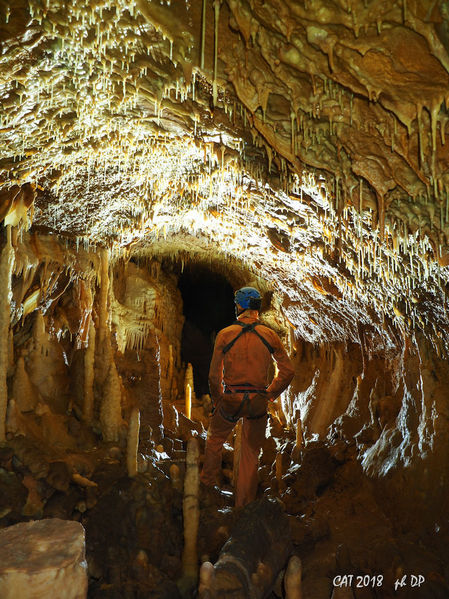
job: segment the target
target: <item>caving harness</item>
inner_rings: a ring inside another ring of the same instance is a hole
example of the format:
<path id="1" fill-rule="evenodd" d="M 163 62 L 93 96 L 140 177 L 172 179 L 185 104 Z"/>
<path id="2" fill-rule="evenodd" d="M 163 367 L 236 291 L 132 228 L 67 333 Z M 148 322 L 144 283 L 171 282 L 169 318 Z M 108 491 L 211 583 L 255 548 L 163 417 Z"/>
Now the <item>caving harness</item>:
<path id="1" fill-rule="evenodd" d="M 263 336 L 258 333 L 255 327 L 261 324 L 257 322 L 245 324 L 238 320 L 237 320 L 232 324 L 242 326 L 242 329 L 235 338 L 230 341 L 222 350 L 223 354 L 226 354 L 233 346 L 238 339 L 244 334 L 248 332 L 251 332 L 258 336 L 267 348 L 271 354 L 274 353 L 274 349 Z"/>
<path id="2" fill-rule="evenodd" d="M 225 387 L 224 394 L 243 393 L 243 398 L 236 411 L 231 415 L 225 412 L 221 406 L 219 410 L 220 415 L 227 421 L 235 423 L 239 420 L 240 415 L 247 404 L 250 404 L 250 394 L 266 394 L 266 388 L 261 389 L 255 388 L 251 383 L 238 383 L 231 388 Z M 264 337 L 257 332 L 256 328 L 260 323 L 256 322 L 248 324 L 243 323 L 237 319 L 233 324 L 240 326 L 242 329 L 235 338 L 230 341 L 222 350 L 223 354 L 226 354 L 240 337 L 246 333 L 253 333 L 262 341 L 270 353 L 274 354 L 274 349 Z M 247 418 L 253 420 L 261 418 L 265 416 L 267 412 L 254 416 L 247 416 Z"/>

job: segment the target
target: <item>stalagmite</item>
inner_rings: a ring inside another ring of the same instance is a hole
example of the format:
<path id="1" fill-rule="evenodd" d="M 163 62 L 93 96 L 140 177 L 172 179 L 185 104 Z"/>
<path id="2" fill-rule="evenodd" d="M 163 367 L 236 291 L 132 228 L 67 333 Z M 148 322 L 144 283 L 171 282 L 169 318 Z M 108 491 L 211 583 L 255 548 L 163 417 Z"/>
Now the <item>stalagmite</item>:
<path id="1" fill-rule="evenodd" d="M 289 560 L 284 579 L 285 595 L 285 599 L 303 599 L 301 584 L 302 578 L 302 564 L 300 558 L 297 556 L 292 556 Z"/>
<path id="2" fill-rule="evenodd" d="M 21 427 L 21 423 L 20 412 L 15 401 L 12 397 L 8 402 L 6 418 L 6 433 L 11 433 L 14 435 L 21 434 L 25 434 L 23 429 Z"/>
<path id="3" fill-rule="evenodd" d="M 101 350 L 108 332 L 107 329 L 108 318 L 109 316 L 108 309 L 109 285 L 109 251 L 106 249 L 102 249 L 100 254 L 101 258 L 100 290 L 99 295 L 99 321 L 98 342 Z"/>
<path id="4" fill-rule="evenodd" d="M 239 420 L 234 429 L 235 432 L 234 449 L 233 470 L 232 481 L 233 486 L 236 487 L 238 476 L 240 461 L 241 450 L 242 432 L 242 422 L 243 421 Z"/>
<path id="5" fill-rule="evenodd" d="M 132 410 L 128 426 L 127 447 L 127 469 L 129 478 L 137 475 L 137 459 L 139 442 L 140 422 L 140 410 L 136 407 Z"/>
<path id="6" fill-rule="evenodd" d="M 119 376 L 114 362 L 111 362 L 106 381 L 102 403 L 100 411 L 100 421 L 102 433 L 104 440 L 108 442 L 116 442 L 119 438 L 119 432 L 122 421 L 121 412 L 121 385 Z"/>
<path id="7" fill-rule="evenodd" d="M 33 389 L 25 368 L 24 358 L 21 355 L 18 360 L 12 389 L 12 397 L 16 402 L 17 407 L 22 412 L 32 411 L 36 406 L 38 399 L 37 392 Z"/>
<path id="8" fill-rule="evenodd" d="M 199 599 L 211 599 L 213 595 L 211 595 L 214 583 L 215 572 L 213 564 L 207 561 L 201 565 L 200 572 L 200 583 L 198 589 L 198 595 Z"/>
<path id="9" fill-rule="evenodd" d="M 167 378 L 168 376 L 168 384 L 170 391 L 172 388 L 174 363 L 173 356 L 173 347 L 171 343 L 169 346 L 169 356 L 168 373 Z"/>
<path id="10" fill-rule="evenodd" d="M 332 594 L 331 599 L 354 599 L 354 594 L 352 589 L 351 586 L 342 586 L 340 587 L 335 587 L 333 590 Z"/>
<path id="11" fill-rule="evenodd" d="M 184 483 L 183 516 L 184 528 L 184 547 L 182 557 L 182 566 L 183 578 L 186 586 L 192 586 L 196 583 L 198 576 L 198 565 L 197 542 L 199 519 L 199 468 L 198 464 L 199 456 L 199 451 L 198 440 L 192 436 L 187 443 L 186 468 Z"/>
<path id="12" fill-rule="evenodd" d="M 185 412 L 186 415 L 190 420 L 191 416 L 192 394 L 192 390 L 190 384 L 187 384 L 185 390 Z"/>
<path id="13" fill-rule="evenodd" d="M 170 479 L 173 486 L 177 491 L 182 491 L 182 480 L 179 466 L 176 464 L 171 464 L 169 471 Z"/>
<path id="14" fill-rule="evenodd" d="M 191 403 L 195 396 L 194 393 L 194 385 L 193 368 L 191 363 L 188 363 L 185 373 L 184 382 L 185 405 L 185 409 L 187 417 L 190 418 L 191 410 Z"/>
<path id="15" fill-rule="evenodd" d="M 0 287 L 1 291 L 0 296 L 0 442 L 5 441 L 6 435 L 6 415 L 8 395 L 7 386 L 8 353 L 9 343 L 10 312 L 11 298 L 12 294 L 11 289 L 11 280 L 14 258 L 14 252 L 11 242 L 11 228 L 9 225 L 6 230 L 6 243 L 3 248 L 0 260 Z"/>
<path id="16" fill-rule="evenodd" d="M 94 371 L 95 349 L 95 341 L 96 331 L 92 318 L 89 325 L 88 344 L 84 354 L 84 390 L 83 413 L 83 417 L 86 423 L 91 423 L 93 418 L 94 396 Z"/>

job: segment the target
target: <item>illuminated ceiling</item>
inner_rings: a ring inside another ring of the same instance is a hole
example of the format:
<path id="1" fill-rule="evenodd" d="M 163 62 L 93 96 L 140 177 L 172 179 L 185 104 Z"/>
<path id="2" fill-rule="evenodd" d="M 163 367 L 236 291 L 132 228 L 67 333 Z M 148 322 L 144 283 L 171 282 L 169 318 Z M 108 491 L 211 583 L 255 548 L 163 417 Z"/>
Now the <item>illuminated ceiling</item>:
<path id="1" fill-rule="evenodd" d="M 445 143 L 449 97 L 449 23 L 446 3 L 432 1 L 329 0 L 295 2 L 286 0 L 168 1 L 26 2 L 19 0 L 0 7 L 0 211 L 10 224 L 29 221 L 36 231 L 58 233 L 84 243 L 109 245 L 117 256 L 124 252 L 217 258 L 242 262 L 277 291 L 285 314 L 301 335 L 311 340 L 360 338 L 360 323 L 395 340 L 395 330 L 422 329 L 443 347 L 447 340 L 446 298 L 448 277 L 449 155 Z"/>

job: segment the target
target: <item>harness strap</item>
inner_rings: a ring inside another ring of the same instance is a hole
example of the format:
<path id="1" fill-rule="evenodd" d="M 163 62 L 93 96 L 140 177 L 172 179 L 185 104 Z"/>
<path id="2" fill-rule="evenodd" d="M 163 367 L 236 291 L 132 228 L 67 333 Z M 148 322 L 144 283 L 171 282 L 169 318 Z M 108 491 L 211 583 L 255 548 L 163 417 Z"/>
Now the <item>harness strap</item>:
<path id="1" fill-rule="evenodd" d="M 255 334 L 264 344 L 267 348 L 270 353 L 274 353 L 274 349 L 264 337 L 258 333 L 255 327 L 261 323 L 254 322 L 256 323 L 245 324 L 237 320 L 232 324 L 236 324 L 242 327 L 242 329 L 238 335 L 225 346 L 222 350 L 223 354 L 227 353 L 238 339 L 246 332 L 251 332 Z"/>
<path id="2" fill-rule="evenodd" d="M 231 415 L 225 412 L 221 406 L 220 408 L 220 415 L 225 419 L 230 422 L 236 423 L 239 419 L 242 411 L 246 404 L 250 403 L 249 393 L 266 393 L 266 389 L 260 390 L 254 388 L 250 390 L 246 389 L 236 389 L 231 391 L 230 389 L 225 389 L 225 393 L 229 394 L 236 393 L 243 393 L 243 398 L 234 414 Z M 246 416 L 247 419 L 258 419 L 266 415 L 266 410 L 263 414 L 255 416 Z"/>
<path id="3" fill-rule="evenodd" d="M 235 424 L 239 419 L 239 416 L 231 415 L 227 414 L 221 407 L 219 410 L 220 415 L 226 420 Z M 246 419 L 250 420 L 254 420 L 262 418 L 266 416 L 267 412 L 265 412 L 261 414 L 256 416 L 246 416 Z"/>
<path id="4" fill-rule="evenodd" d="M 247 416 L 246 418 L 249 420 L 254 420 L 262 418 L 267 415 L 267 414 L 266 410 L 264 413 L 256 416 Z"/>
<path id="5" fill-rule="evenodd" d="M 232 388 L 232 389 L 228 387 L 225 387 L 224 392 L 225 394 L 240 393 L 261 393 L 265 394 L 267 392 L 266 388 L 260 389 L 251 386 L 251 388 L 240 388 L 240 385 L 238 385 Z"/>

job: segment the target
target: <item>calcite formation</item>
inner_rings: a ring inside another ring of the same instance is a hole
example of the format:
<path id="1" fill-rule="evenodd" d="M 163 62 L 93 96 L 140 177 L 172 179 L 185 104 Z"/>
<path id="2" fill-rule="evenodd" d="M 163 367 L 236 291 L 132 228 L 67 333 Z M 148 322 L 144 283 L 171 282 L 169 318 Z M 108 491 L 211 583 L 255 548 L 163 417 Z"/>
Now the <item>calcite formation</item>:
<path id="1" fill-rule="evenodd" d="M 315 339 L 358 337 L 352 325 L 355 315 L 379 328 L 380 322 L 370 310 L 389 318 L 401 329 L 421 328 L 431 334 L 445 326 L 438 309 L 425 302 L 429 294 L 445 306 L 448 203 L 448 168 L 445 142 L 448 71 L 446 7 L 442 2 L 336 2 L 277 2 L 261 5 L 247 1 L 161 4 L 153 2 L 17 3 L 3 6 L 1 87 L 3 148 L 0 176 L 4 222 L 29 224 L 90 243 L 112 244 L 116 252 L 193 253 L 212 243 L 218 257 L 238 260 L 261 273 L 279 293 L 292 296 L 287 315 L 304 336 Z M 263 258 L 267 251 L 276 264 L 276 275 Z"/>
<path id="2" fill-rule="evenodd" d="M 191 368 L 204 362 L 187 355 L 183 339 L 189 335 L 194 352 L 209 351 L 220 321 L 211 318 L 227 304 L 220 276 L 232 290 L 249 283 L 262 291 L 264 323 L 276 330 L 291 355 L 296 374 L 293 383 L 271 410 L 260 470 L 262 489 L 283 498 L 298 554 L 287 570 L 297 588 L 301 563 L 304 592 L 331 596 L 333 577 L 340 569 L 383 570 L 389 581 L 411 565 L 410 544 L 419 539 L 428 586 L 423 597 L 448 595 L 447 572 L 439 561 L 449 534 L 446 515 L 449 459 L 448 419 L 449 159 L 446 142 L 449 104 L 449 11 L 444 0 L 201 0 L 90 0 L 5 0 L 0 7 L 0 218 L 4 225 L 0 238 L 0 527 L 10 526 L 24 519 L 56 516 L 80 520 L 87 526 L 89 571 L 93 598 L 111 587 L 119 594 L 179 593 L 174 582 L 182 577 L 182 496 L 186 444 L 194 434 L 202 453 L 210 405 Z M 199 539 L 190 533 L 184 575 L 194 582 L 201 561 L 214 562 L 233 516 L 228 505 L 218 519 L 200 510 Z M 201 320 L 216 323 L 202 330 L 189 318 L 182 278 L 186 272 L 211 288 L 211 295 L 195 297 Z M 239 435 L 225 451 L 223 481 L 231 483 L 238 469 Z M 353 532 L 365 528 L 376 550 L 364 554 Z M 200 584 L 210 583 L 211 570 L 205 566 Z M 185 416 L 185 397 L 191 400 L 191 419 Z M 330 520 L 333 506 L 341 516 Z"/>

